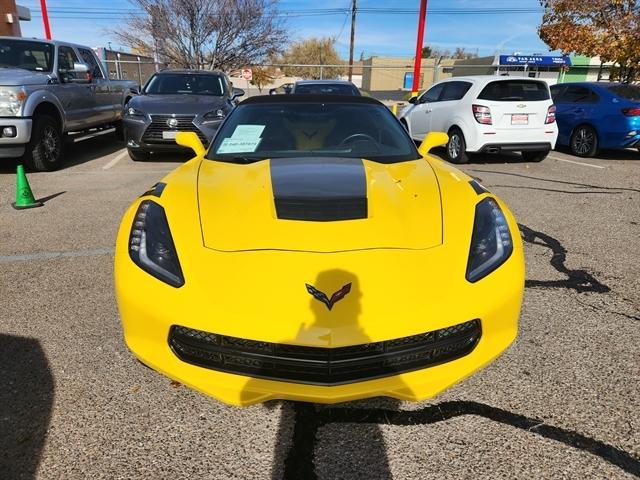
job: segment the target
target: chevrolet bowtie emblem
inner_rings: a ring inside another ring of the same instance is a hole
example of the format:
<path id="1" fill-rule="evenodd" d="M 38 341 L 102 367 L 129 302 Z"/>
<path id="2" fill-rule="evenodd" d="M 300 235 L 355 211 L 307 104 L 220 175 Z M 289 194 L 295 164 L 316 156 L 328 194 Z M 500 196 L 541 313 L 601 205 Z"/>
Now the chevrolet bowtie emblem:
<path id="1" fill-rule="evenodd" d="M 332 294 L 330 300 L 325 293 L 317 289 L 313 286 L 309 284 L 305 284 L 308 292 L 310 294 L 317 300 L 325 304 L 329 311 L 331 310 L 335 303 L 336 303 L 342 299 L 350 292 L 351 288 L 351 283 L 348 283 Z"/>

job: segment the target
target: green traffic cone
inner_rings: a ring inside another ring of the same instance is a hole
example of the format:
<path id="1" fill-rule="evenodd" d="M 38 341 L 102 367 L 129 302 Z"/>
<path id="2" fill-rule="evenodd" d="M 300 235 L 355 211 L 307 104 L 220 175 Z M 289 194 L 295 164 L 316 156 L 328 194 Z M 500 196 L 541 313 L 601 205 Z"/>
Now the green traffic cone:
<path id="1" fill-rule="evenodd" d="M 33 208 L 43 206 L 43 202 L 36 201 L 32 192 L 25 174 L 23 165 L 18 165 L 17 170 L 16 195 L 16 202 L 11 205 L 16 209 L 22 209 Z"/>

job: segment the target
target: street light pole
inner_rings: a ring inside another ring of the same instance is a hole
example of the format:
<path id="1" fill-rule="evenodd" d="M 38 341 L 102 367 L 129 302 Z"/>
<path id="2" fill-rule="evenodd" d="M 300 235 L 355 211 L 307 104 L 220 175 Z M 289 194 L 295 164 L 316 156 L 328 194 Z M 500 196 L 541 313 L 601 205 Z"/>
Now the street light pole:
<path id="1" fill-rule="evenodd" d="M 417 96 L 420 88 L 420 75 L 424 34 L 426 13 L 427 4 L 427 0 L 421 0 L 420 8 L 417 37 L 413 79 L 412 92 L 412 96 Z"/>
<path id="2" fill-rule="evenodd" d="M 349 61 L 348 80 L 352 82 L 353 66 L 354 41 L 355 33 L 356 6 L 356 0 L 352 0 L 351 15 L 351 29 L 350 46 Z"/>
<path id="3" fill-rule="evenodd" d="M 40 0 L 41 10 L 44 26 L 45 33 L 45 37 L 47 40 L 51 40 L 51 33 L 50 28 L 47 8 L 46 4 L 46 0 Z"/>

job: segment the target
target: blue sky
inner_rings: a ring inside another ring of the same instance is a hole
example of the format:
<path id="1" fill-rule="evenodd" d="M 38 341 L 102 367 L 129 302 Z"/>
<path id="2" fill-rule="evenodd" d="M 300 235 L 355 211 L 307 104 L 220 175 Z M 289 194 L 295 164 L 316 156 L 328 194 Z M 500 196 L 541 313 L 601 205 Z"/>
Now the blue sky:
<path id="1" fill-rule="evenodd" d="M 425 43 L 452 50 L 458 46 L 487 55 L 518 52 L 525 54 L 548 52 L 548 48 L 538 37 L 536 30 L 541 18 L 541 13 L 538 0 L 495 0 L 483 4 L 477 0 L 429 0 Z M 110 13 L 134 8 L 127 0 L 47 0 L 52 33 L 55 38 L 89 45 L 93 47 L 107 46 L 110 41 L 115 49 L 121 47 L 109 32 L 110 28 L 122 23 L 125 17 Z M 365 56 L 413 56 L 415 48 L 417 21 L 418 14 L 362 13 L 357 16 L 355 51 L 356 59 L 363 51 Z M 293 40 L 314 36 L 338 36 L 337 47 L 342 57 L 347 59 L 350 33 L 350 15 L 346 13 L 337 13 L 329 15 L 303 16 L 291 15 L 285 19 Z M 280 9 L 287 12 L 313 9 L 350 8 L 351 0 L 327 0 L 320 2 L 305 0 L 280 0 Z M 19 0 L 20 4 L 31 8 L 33 20 L 21 24 L 23 35 L 31 37 L 43 37 L 44 33 L 38 0 Z M 395 10 L 418 9 L 419 0 L 358 0 L 358 8 L 391 8 Z M 524 12 L 492 14 L 454 14 L 442 12 L 443 8 L 465 10 L 479 8 L 513 8 L 529 10 Z"/>

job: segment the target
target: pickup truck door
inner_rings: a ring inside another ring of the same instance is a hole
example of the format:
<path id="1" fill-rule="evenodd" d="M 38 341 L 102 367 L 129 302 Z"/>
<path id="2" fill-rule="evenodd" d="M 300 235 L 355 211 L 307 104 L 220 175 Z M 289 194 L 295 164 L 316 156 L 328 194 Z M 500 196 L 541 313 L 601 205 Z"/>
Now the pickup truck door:
<path id="1" fill-rule="evenodd" d="M 437 84 L 424 93 L 417 99 L 417 103 L 412 110 L 410 114 L 411 134 L 414 139 L 421 141 L 426 134 L 429 131 L 431 123 L 431 115 L 435 106 L 437 106 L 438 100 L 444 88 L 444 84 Z"/>
<path id="2" fill-rule="evenodd" d="M 79 53 L 83 63 L 88 65 L 91 76 L 90 90 L 93 97 L 93 112 L 91 116 L 91 122 L 95 124 L 102 124 L 111 122 L 116 119 L 116 107 L 120 107 L 119 102 L 114 101 L 115 96 L 111 90 L 110 81 L 105 76 L 95 56 L 94 52 L 89 49 L 83 48 L 78 48 Z"/>
<path id="3" fill-rule="evenodd" d="M 75 63 L 79 62 L 78 58 L 74 49 L 68 46 L 59 46 L 58 51 L 57 74 L 59 82 L 56 88 L 56 94 L 61 102 L 65 113 L 66 123 L 66 131 L 80 130 L 86 128 L 91 122 L 91 118 L 93 111 L 93 98 L 91 90 L 91 85 L 87 83 L 77 83 L 74 81 L 82 78 L 78 76 L 83 74 L 77 74 L 72 71 Z"/>

